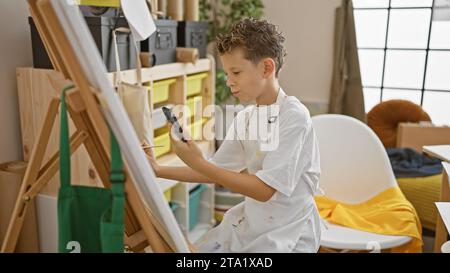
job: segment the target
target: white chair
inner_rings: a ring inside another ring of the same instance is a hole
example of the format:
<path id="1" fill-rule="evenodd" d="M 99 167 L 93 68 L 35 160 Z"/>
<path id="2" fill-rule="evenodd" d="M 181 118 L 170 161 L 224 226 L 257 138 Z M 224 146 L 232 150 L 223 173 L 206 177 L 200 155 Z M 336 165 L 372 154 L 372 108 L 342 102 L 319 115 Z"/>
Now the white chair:
<path id="1" fill-rule="evenodd" d="M 350 204 L 362 203 L 368 200 L 387 189 L 397 185 L 387 154 L 381 142 L 374 132 L 365 124 L 354 118 L 341 115 L 327 114 L 312 117 L 313 125 L 318 140 L 321 160 L 321 169 L 320 186 L 325 196 L 340 202 Z M 409 242 L 412 238 L 408 236 L 397 236 L 383 235 L 362 231 L 325 222 L 322 226 L 321 246 L 327 248 L 338 249 L 346 251 L 352 250 L 371 250 L 375 252 L 399 246 Z"/>

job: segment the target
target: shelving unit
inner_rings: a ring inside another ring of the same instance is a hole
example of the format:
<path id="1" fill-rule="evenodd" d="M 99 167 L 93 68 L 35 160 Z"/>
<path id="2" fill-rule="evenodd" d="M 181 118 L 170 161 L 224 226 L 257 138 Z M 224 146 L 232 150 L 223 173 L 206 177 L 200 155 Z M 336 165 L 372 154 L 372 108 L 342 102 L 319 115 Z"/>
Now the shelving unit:
<path id="1" fill-rule="evenodd" d="M 214 105 L 215 79 L 215 66 L 214 59 L 208 55 L 208 58 L 198 60 L 197 64 L 174 63 L 142 69 L 142 84 L 149 86 L 149 100 L 152 114 L 155 108 L 166 104 L 179 105 L 187 105 L 187 80 L 189 76 L 201 73 L 207 74 L 201 81 L 201 92 L 197 95 L 202 97 L 202 106 L 200 110 L 204 110 L 207 105 Z M 42 122 L 49 103 L 52 98 L 59 95 L 61 91 L 53 89 L 48 76 L 58 72 L 51 70 L 28 68 L 17 68 L 17 77 L 24 159 L 28 160 L 40 126 Z M 189 197 L 190 191 L 198 184 L 194 183 L 183 183 L 158 178 L 159 185 L 163 192 L 171 191 L 171 201 L 178 205 L 174 212 L 176 219 L 185 235 L 193 242 L 215 224 L 214 211 L 214 184 L 206 184 L 206 188 L 201 192 L 198 214 L 198 223 L 189 231 L 190 207 Z M 72 183 L 92 186 L 102 186 L 97 173 L 85 149 L 82 147 L 72 155 Z M 155 104 L 153 88 L 154 83 L 166 79 L 176 79 L 170 87 L 168 101 Z M 59 187 L 58 173 L 41 193 L 53 200 L 56 208 L 56 198 Z M 171 151 L 157 158 L 158 162 L 163 165 L 180 166 L 185 164 Z M 57 149 L 59 142 L 58 128 L 59 124 L 55 123 L 48 150 L 44 161 Z M 213 140 L 199 140 L 198 144 L 205 156 L 211 156 L 215 151 L 215 144 Z M 120 72 L 122 81 L 133 83 L 137 82 L 136 70 L 127 70 Z M 49 221 L 54 223 L 56 215 L 50 216 L 43 215 L 54 219 L 38 219 L 43 223 Z M 108 74 L 112 83 L 114 83 L 118 72 L 113 72 Z M 214 118 L 210 118 L 208 122 L 214 122 Z M 73 129 L 72 121 L 69 127 Z M 42 238 L 44 233 L 40 232 Z"/>

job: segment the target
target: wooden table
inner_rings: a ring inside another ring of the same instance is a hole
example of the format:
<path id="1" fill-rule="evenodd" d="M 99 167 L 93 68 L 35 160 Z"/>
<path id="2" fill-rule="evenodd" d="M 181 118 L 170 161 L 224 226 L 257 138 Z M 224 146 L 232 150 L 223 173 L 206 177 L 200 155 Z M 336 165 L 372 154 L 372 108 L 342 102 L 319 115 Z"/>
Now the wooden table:
<path id="1" fill-rule="evenodd" d="M 440 202 L 450 202 L 450 183 L 449 179 L 450 169 L 450 145 L 435 145 L 431 146 L 423 146 L 423 152 L 427 154 L 438 158 L 444 161 L 442 163 L 444 167 L 443 174 L 443 178 L 441 188 Z M 434 252 L 440 252 L 441 247 L 444 242 L 447 241 L 447 231 L 445 227 L 444 222 L 439 214 L 436 225 L 435 235 Z"/>

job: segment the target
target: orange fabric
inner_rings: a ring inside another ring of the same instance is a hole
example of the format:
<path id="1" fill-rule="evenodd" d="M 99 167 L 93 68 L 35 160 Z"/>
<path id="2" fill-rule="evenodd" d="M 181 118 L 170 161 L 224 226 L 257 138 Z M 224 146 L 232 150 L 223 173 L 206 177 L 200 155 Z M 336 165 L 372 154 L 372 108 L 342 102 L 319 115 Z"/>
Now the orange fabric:
<path id="1" fill-rule="evenodd" d="M 332 223 L 360 230 L 379 234 L 388 235 L 409 236 L 413 238 L 409 243 L 391 250 L 393 252 L 415 253 L 422 252 L 422 244 L 423 246 L 421 231 L 422 230 L 420 220 L 414 208 L 406 198 L 398 187 L 388 189 L 369 200 L 363 203 L 354 205 L 340 203 L 334 200 L 321 196 L 316 197 L 316 203 L 322 218 Z"/>

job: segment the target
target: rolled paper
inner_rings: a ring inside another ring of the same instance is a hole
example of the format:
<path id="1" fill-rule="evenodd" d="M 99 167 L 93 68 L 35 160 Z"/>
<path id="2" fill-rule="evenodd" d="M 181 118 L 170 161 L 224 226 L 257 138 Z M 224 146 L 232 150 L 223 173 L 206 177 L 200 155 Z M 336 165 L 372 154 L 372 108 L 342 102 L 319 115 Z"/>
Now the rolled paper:
<path id="1" fill-rule="evenodd" d="M 185 0 L 185 7 L 184 11 L 185 11 L 184 17 L 185 21 L 199 21 L 199 0 Z"/>
<path id="2" fill-rule="evenodd" d="M 167 15 L 171 17 L 173 19 L 171 20 L 183 21 L 183 17 L 184 9 L 183 0 L 168 0 L 167 5 Z"/>
<path id="3" fill-rule="evenodd" d="M 157 19 L 157 14 L 156 14 L 158 11 L 159 10 L 158 5 L 158 0 L 147 0 L 148 8 L 149 6 L 149 11 L 152 16 L 153 19 Z"/>
<path id="4" fill-rule="evenodd" d="M 167 14 L 167 0 L 158 0 L 158 11 L 162 12 L 163 16 L 166 16 Z"/>
<path id="5" fill-rule="evenodd" d="M 152 57 L 152 54 L 148 52 L 141 52 L 140 55 L 140 59 L 143 67 L 151 67 L 151 63 L 150 61 Z"/>
<path id="6" fill-rule="evenodd" d="M 197 48 L 189 48 L 177 47 L 176 50 L 176 56 L 177 62 L 190 63 L 191 63 L 195 64 L 199 58 L 199 53 Z"/>

